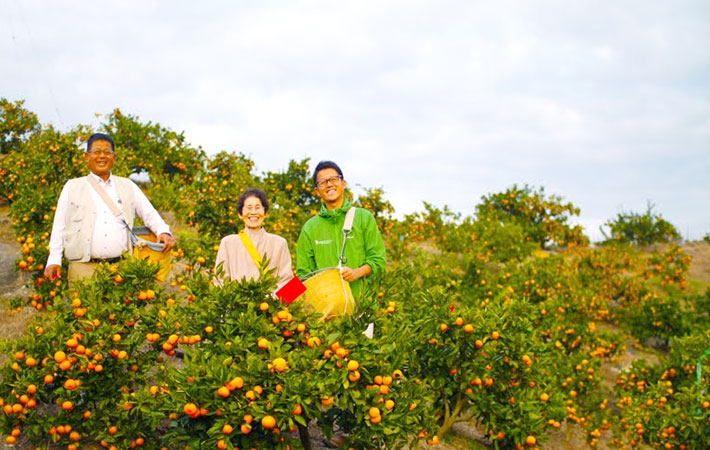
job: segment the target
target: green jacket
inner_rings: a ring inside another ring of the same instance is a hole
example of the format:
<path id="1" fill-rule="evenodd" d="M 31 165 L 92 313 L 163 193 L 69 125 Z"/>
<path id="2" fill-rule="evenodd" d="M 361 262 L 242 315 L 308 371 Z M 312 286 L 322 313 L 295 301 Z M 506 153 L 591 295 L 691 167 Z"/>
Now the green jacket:
<path id="1" fill-rule="evenodd" d="M 320 269 L 338 266 L 341 249 L 344 235 L 342 229 L 346 213 L 351 206 L 347 199 L 341 208 L 330 211 L 323 204 L 318 215 L 313 217 L 306 222 L 302 229 L 298 239 L 297 246 L 296 270 L 297 276 L 301 277 Z M 372 276 L 377 276 L 383 273 L 386 263 L 385 246 L 374 217 L 368 210 L 357 208 L 353 223 L 353 228 L 348 237 L 345 253 L 346 260 L 344 265 L 354 269 L 367 263 L 372 269 Z M 354 297 L 358 298 L 362 289 L 363 279 L 350 283 Z"/>

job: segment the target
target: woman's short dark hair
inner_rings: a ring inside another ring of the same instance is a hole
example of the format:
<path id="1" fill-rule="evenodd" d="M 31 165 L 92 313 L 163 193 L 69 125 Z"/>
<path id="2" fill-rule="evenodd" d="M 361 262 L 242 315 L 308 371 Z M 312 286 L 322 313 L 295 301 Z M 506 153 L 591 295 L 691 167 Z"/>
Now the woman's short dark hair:
<path id="1" fill-rule="evenodd" d="M 339 166 L 335 162 L 328 160 L 319 162 L 314 170 L 313 175 L 313 182 L 316 186 L 318 181 L 317 178 L 317 174 L 322 170 L 330 168 L 334 169 L 342 179 L 343 177 L 343 173 Z"/>
<path id="2" fill-rule="evenodd" d="M 115 152 L 114 142 L 110 135 L 103 133 L 93 133 L 89 138 L 87 142 L 86 152 L 89 152 L 91 149 L 91 145 L 96 141 L 102 141 L 100 140 L 107 141 L 111 146 L 111 150 Z"/>
<path id="3" fill-rule="evenodd" d="M 247 198 L 251 197 L 255 197 L 259 199 L 264 209 L 264 213 L 268 212 L 269 206 L 268 200 L 265 192 L 258 188 L 251 187 L 245 190 L 240 196 L 238 200 L 238 211 L 239 215 L 243 214 L 242 209 L 243 211 L 244 204 Z"/>

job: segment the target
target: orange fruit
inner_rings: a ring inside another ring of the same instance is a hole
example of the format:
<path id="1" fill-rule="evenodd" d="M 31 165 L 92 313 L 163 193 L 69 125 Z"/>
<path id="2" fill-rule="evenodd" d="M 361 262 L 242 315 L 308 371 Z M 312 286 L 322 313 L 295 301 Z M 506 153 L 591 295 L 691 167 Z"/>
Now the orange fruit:
<path id="1" fill-rule="evenodd" d="M 535 436 L 530 435 L 528 436 L 527 436 L 525 441 L 526 445 L 530 446 L 534 446 L 535 445 L 537 441 L 535 437 Z"/>
<path id="2" fill-rule="evenodd" d="M 193 403 L 188 403 L 184 406 L 183 410 L 185 414 L 191 417 L 196 416 L 199 412 L 199 408 Z"/>
<path id="3" fill-rule="evenodd" d="M 285 359 L 281 358 L 277 358 L 272 361 L 272 366 L 274 370 L 278 372 L 282 372 L 286 370 L 287 368 L 287 363 Z"/>
<path id="4" fill-rule="evenodd" d="M 321 404 L 325 406 L 328 406 L 333 404 L 334 402 L 334 398 L 332 397 L 324 397 L 322 398 L 321 399 Z"/>
<path id="5" fill-rule="evenodd" d="M 244 380 L 240 377 L 235 377 L 227 383 L 227 387 L 231 390 L 240 389 L 242 388 L 244 384 Z"/>
<path id="6" fill-rule="evenodd" d="M 375 407 L 371 407 L 368 412 L 368 413 L 371 418 L 380 416 L 381 414 L 379 408 Z"/>
<path id="7" fill-rule="evenodd" d="M 276 419 L 272 416 L 271 415 L 267 415 L 262 418 L 261 423 L 262 426 L 267 429 L 271 429 L 275 427 L 276 423 Z"/>
<path id="8" fill-rule="evenodd" d="M 218 388 L 217 393 L 219 397 L 224 398 L 228 397 L 230 394 L 230 390 L 225 386 L 221 386 L 223 387 Z"/>
<path id="9" fill-rule="evenodd" d="M 360 366 L 357 360 L 350 360 L 347 365 L 347 369 L 352 372 L 353 372 L 358 370 Z"/>
<path id="10" fill-rule="evenodd" d="M 62 350 L 55 352 L 54 356 L 54 360 L 58 363 L 61 363 L 66 360 L 66 355 Z"/>
<path id="11" fill-rule="evenodd" d="M 296 415 L 301 415 L 302 413 L 302 408 L 300 404 L 296 404 L 298 405 L 295 405 L 292 411 L 293 414 Z"/>
<path id="12" fill-rule="evenodd" d="M 257 346 L 262 349 L 268 349 L 269 345 L 269 340 L 265 338 L 259 338 L 257 342 Z"/>
<path id="13" fill-rule="evenodd" d="M 37 392 L 37 387 L 35 384 L 31 384 L 27 386 L 27 391 L 29 394 L 33 394 Z"/>
<path id="14" fill-rule="evenodd" d="M 381 416 L 374 416 L 376 417 L 371 417 L 370 420 L 371 423 L 376 424 L 381 422 L 382 418 Z"/>
<path id="15" fill-rule="evenodd" d="M 242 434 L 248 434 L 251 432 L 252 428 L 250 424 L 246 423 L 241 425 L 240 430 Z"/>
<path id="16" fill-rule="evenodd" d="M 251 424 L 253 420 L 253 416 L 249 414 L 247 414 L 243 416 L 244 423 Z"/>
<path id="17" fill-rule="evenodd" d="M 73 408 L 73 404 L 72 402 L 67 400 L 62 403 L 62 409 L 66 411 L 71 411 Z"/>
<path id="18" fill-rule="evenodd" d="M 228 435 L 232 433 L 233 431 L 233 427 L 229 424 L 225 424 L 222 428 L 222 433 L 226 435 Z"/>
<path id="19" fill-rule="evenodd" d="M 491 334 L 491 339 L 495 340 L 499 339 L 500 335 L 499 332 L 495 331 L 494 330 Z"/>
<path id="20" fill-rule="evenodd" d="M 472 333 L 474 331 L 474 327 L 470 324 L 466 324 L 465 326 L 464 324 L 464 331 L 467 333 Z"/>
<path id="21" fill-rule="evenodd" d="M 540 400 L 544 402 L 548 401 L 549 399 L 549 394 L 545 393 L 541 393 L 539 397 Z"/>

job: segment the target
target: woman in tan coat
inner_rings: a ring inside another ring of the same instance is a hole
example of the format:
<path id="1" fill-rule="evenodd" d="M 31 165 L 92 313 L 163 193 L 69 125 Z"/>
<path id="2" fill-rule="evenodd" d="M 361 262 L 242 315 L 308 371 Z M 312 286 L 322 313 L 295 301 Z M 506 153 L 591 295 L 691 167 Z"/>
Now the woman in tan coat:
<path id="1" fill-rule="evenodd" d="M 223 272 L 215 278 L 215 284 L 221 284 L 224 279 L 238 280 L 247 279 L 257 279 L 261 276 L 257 261 L 264 258 L 268 259 L 268 270 L 275 269 L 275 275 L 277 279 L 277 289 L 287 283 L 293 276 L 290 253 L 287 242 L 283 237 L 266 232 L 263 225 L 269 206 L 268 200 L 264 191 L 257 188 L 249 188 L 242 193 L 238 201 L 238 213 L 245 226 L 239 234 L 233 234 L 223 238 L 218 249 L 215 266 L 217 269 L 221 263 Z M 250 242 L 258 255 L 252 255 L 249 250 Z"/>

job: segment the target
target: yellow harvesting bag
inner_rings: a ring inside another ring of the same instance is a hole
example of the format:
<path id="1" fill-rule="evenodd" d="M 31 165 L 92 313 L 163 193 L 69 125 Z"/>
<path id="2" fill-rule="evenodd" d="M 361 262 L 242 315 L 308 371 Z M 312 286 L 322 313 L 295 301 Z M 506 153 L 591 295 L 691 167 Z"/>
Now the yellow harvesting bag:
<path id="1" fill-rule="evenodd" d="M 299 297 L 303 302 L 305 311 L 316 311 L 322 313 L 325 320 L 341 315 L 353 313 L 354 299 L 349 283 L 343 279 L 339 268 L 333 267 L 319 271 L 305 281 L 306 291 Z"/>
<path id="2" fill-rule="evenodd" d="M 138 238 L 133 244 L 133 253 L 134 257 L 149 261 L 153 263 L 157 263 L 160 267 L 159 271 L 155 278 L 158 281 L 162 283 L 167 279 L 172 268 L 171 253 L 164 253 L 153 248 L 147 243 L 157 243 L 157 236 L 145 227 L 135 227 L 132 231 L 134 235 Z"/>

